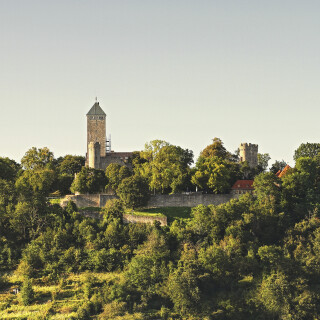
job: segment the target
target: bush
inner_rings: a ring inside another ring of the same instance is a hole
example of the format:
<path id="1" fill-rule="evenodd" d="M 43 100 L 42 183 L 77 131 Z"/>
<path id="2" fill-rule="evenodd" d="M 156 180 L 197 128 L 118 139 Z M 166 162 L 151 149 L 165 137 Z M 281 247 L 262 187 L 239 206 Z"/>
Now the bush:
<path id="1" fill-rule="evenodd" d="M 32 282 L 30 278 L 26 277 L 23 282 L 21 289 L 21 298 L 23 305 L 25 305 L 26 306 L 31 304 L 34 298 L 34 291 L 32 287 Z"/>

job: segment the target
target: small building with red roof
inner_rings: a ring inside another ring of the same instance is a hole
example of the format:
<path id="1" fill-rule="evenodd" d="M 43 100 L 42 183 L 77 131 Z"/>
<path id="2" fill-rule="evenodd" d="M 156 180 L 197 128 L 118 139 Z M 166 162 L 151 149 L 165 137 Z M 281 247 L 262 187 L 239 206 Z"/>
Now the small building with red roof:
<path id="1" fill-rule="evenodd" d="M 284 176 L 285 174 L 286 176 L 287 171 L 292 168 L 287 164 L 283 170 L 281 171 L 280 169 L 276 174 L 276 176 L 280 178 Z"/>
<path id="2" fill-rule="evenodd" d="M 253 184 L 254 180 L 237 180 L 233 186 L 232 185 L 231 192 L 233 194 L 243 194 L 248 192 L 252 193 L 254 189 Z"/>

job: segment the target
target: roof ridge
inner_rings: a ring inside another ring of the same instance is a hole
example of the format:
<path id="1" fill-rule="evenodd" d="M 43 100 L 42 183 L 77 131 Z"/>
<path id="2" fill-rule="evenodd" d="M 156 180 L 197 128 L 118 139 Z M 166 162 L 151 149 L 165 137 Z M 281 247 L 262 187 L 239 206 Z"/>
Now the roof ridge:
<path id="1" fill-rule="evenodd" d="M 99 102 L 95 102 L 93 106 L 91 108 L 87 114 L 88 115 L 102 115 L 106 116 L 106 114 L 101 107 L 100 108 Z"/>

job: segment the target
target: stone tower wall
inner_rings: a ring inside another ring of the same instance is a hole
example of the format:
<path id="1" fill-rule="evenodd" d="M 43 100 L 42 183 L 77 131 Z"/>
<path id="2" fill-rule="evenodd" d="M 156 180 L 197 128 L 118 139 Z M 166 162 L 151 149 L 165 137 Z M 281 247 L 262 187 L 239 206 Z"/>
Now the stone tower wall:
<path id="1" fill-rule="evenodd" d="M 88 151 L 87 156 L 88 154 L 88 164 L 89 168 L 99 168 L 100 166 L 100 158 L 101 160 L 100 153 L 100 146 L 99 142 L 93 143 L 95 142 L 90 142 L 88 146 Z"/>
<path id="2" fill-rule="evenodd" d="M 87 143 L 88 149 L 87 151 L 89 156 L 89 146 L 90 142 L 98 142 L 100 145 L 100 156 L 103 157 L 106 155 L 106 116 L 102 115 L 88 115 L 87 118 Z"/>
<path id="3" fill-rule="evenodd" d="M 258 146 L 257 144 L 245 143 L 241 143 L 239 148 L 240 152 L 240 162 L 242 162 L 247 161 L 250 167 L 254 168 L 255 167 L 258 165 Z"/>

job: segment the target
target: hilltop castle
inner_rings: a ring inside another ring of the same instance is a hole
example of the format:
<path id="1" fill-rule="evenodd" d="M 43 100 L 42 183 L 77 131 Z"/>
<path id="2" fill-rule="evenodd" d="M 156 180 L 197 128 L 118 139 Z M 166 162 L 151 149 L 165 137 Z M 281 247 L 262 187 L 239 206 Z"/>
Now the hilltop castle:
<path id="1" fill-rule="evenodd" d="M 241 143 L 239 148 L 239 152 L 240 162 L 242 162 L 247 161 L 248 165 L 252 168 L 253 168 L 257 167 L 258 163 L 258 146 L 257 144 L 245 143 Z"/>
<path id="2" fill-rule="evenodd" d="M 132 155 L 132 152 L 115 152 L 111 150 L 111 138 L 107 139 L 106 134 L 106 113 L 102 109 L 97 101 L 92 107 L 87 114 L 87 142 L 86 165 L 87 167 L 92 168 L 105 170 L 109 164 L 113 163 L 117 163 L 121 165 L 125 165 L 129 166 L 129 159 Z"/>
<path id="3" fill-rule="evenodd" d="M 86 115 L 87 119 L 87 142 L 86 167 L 105 170 L 109 164 L 116 163 L 123 165 L 130 166 L 129 160 L 132 155 L 132 152 L 114 152 L 111 148 L 111 136 L 107 140 L 106 133 L 106 114 L 102 109 L 97 101 L 95 103 Z M 258 165 L 258 145 L 249 143 L 241 143 L 239 149 L 240 162 L 248 161 L 247 162 L 252 169 Z"/>

